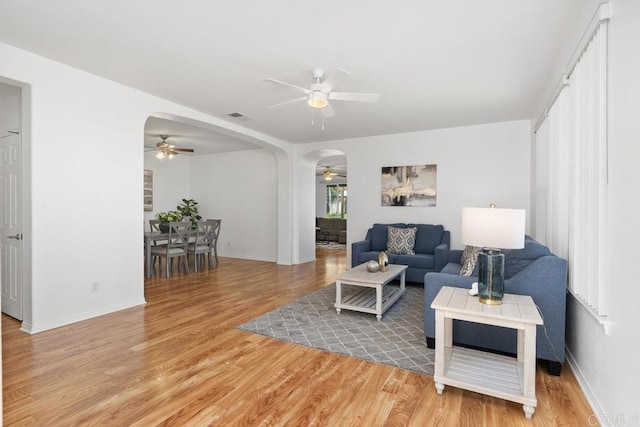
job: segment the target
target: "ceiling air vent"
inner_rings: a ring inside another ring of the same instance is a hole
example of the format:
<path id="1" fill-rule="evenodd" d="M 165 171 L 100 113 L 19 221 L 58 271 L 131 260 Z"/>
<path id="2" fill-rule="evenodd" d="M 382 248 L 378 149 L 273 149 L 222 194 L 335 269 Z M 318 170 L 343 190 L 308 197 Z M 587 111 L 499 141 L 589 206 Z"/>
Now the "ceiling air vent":
<path id="1" fill-rule="evenodd" d="M 228 116 L 231 117 L 235 119 L 246 121 L 248 120 L 252 120 L 252 118 L 243 114 L 238 112 L 233 112 L 235 113 L 229 113 Z"/>

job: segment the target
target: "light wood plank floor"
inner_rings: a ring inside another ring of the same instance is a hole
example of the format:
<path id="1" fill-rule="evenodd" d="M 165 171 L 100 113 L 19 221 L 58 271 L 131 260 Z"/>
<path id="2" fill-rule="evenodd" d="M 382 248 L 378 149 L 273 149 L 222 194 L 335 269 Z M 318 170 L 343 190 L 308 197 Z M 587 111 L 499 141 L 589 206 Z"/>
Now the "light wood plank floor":
<path id="1" fill-rule="evenodd" d="M 397 425 L 426 426 L 513 426 L 522 425 L 545 426 L 587 425 L 591 411 L 569 368 L 565 366 L 561 377 L 550 377 L 541 366 L 537 373 L 538 407 L 532 421 L 526 421 L 520 405 L 448 387 L 442 397 L 436 394 L 432 377 L 283 342 L 234 329 L 238 325 L 332 282 L 345 267 L 345 253 L 340 251 L 318 250 L 318 261 L 295 266 L 278 266 L 272 263 L 221 258 L 219 268 L 186 275 L 178 274 L 169 279 L 155 278 L 145 282 L 146 306 L 126 310 L 31 336 L 19 331 L 19 322 L 3 315 L 4 425 L 73 426 L 77 425 L 142 426 L 164 425 L 179 426 L 234 425 L 355 426 Z"/>

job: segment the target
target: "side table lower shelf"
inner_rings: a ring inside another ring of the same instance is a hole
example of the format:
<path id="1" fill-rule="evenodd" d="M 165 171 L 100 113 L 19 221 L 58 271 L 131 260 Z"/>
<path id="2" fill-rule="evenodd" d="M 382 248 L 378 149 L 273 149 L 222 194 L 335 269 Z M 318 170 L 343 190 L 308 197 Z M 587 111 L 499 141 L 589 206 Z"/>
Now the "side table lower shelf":
<path id="1" fill-rule="evenodd" d="M 523 362 L 518 362 L 516 358 L 455 346 L 445 349 L 445 376 L 433 376 L 439 395 L 444 390 L 444 385 L 448 385 L 535 407 L 537 399 L 525 398 L 523 390 Z M 443 388 L 438 387 L 439 383 Z"/>

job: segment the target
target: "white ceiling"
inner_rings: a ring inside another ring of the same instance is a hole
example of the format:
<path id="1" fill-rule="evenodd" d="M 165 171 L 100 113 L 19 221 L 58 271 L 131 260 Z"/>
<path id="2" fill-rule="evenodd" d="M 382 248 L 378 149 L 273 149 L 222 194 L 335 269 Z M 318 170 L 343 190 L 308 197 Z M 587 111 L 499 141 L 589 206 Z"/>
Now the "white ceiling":
<path id="1" fill-rule="evenodd" d="M 530 118 L 535 117 L 548 83 L 560 77 L 551 66 L 559 60 L 558 43 L 573 24 L 573 18 L 584 5 L 583 0 L 408 0 L 395 2 L 379 0 L 327 0 L 320 2 L 293 0 L 246 0 L 242 1 L 102 0 L 1 0 L 0 5 L 0 41 L 70 65 L 215 116 L 227 118 L 228 113 L 239 112 L 253 118 L 238 124 L 293 143 L 300 143 Z M 270 109 L 270 105 L 299 96 L 296 91 L 261 81 L 268 77 L 307 87 L 311 84 L 311 68 L 346 69 L 353 74 L 336 89 L 342 91 L 380 93 L 380 100 L 375 104 L 340 102 L 331 103 L 338 116 L 325 121 L 324 131 L 318 113 L 312 125 L 312 110 L 303 102 Z M 184 128 L 166 133 L 187 133 Z"/>

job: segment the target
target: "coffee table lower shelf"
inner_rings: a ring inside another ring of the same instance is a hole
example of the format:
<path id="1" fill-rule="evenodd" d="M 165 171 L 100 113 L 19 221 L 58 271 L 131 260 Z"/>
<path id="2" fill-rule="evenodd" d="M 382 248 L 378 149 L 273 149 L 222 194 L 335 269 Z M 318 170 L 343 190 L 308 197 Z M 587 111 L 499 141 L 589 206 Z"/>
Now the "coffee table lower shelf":
<path id="1" fill-rule="evenodd" d="M 341 309 L 345 309 L 380 315 L 379 317 L 396 301 L 402 296 L 403 290 L 397 287 L 387 285 L 382 288 L 382 298 L 381 311 L 376 308 L 377 301 L 376 290 L 375 288 L 363 288 L 351 295 L 346 296 L 340 304 L 334 304 L 337 312 L 339 313 Z"/>

